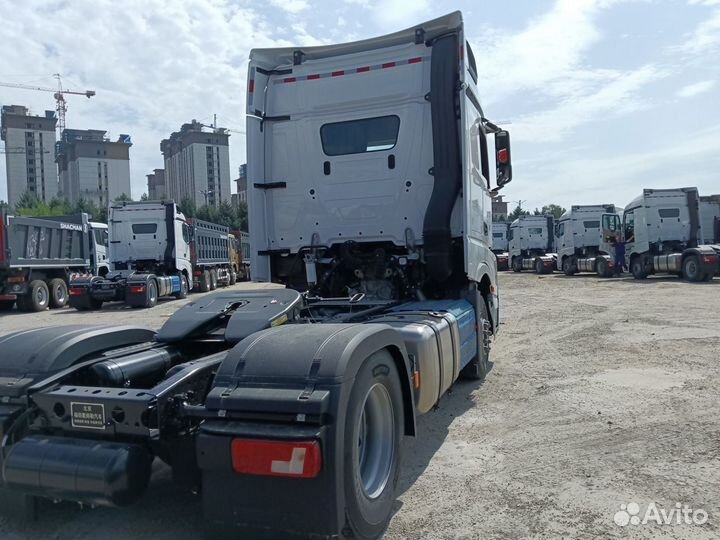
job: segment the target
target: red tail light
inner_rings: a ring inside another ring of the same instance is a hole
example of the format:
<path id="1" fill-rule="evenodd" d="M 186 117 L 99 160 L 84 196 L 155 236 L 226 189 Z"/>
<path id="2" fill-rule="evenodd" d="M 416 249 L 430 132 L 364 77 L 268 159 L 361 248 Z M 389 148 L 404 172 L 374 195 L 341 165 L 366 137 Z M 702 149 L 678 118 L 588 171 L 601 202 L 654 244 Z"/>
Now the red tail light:
<path id="1" fill-rule="evenodd" d="M 717 257 L 713 256 L 704 256 L 704 262 L 712 264 L 717 262 Z"/>
<path id="2" fill-rule="evenodd" d="M 322 459 L 320 446 L 317 441 L 278 441 L 243 439 L 233 439 L 231 447 L 233 470 L 237 473 L 254 475 L 277 476 L 299 478 L 316 478 L 320 472 Z"/>
<path id="3" fill-rule="evenodd" d="M 82 295 L 83 293 L 83 289 L 77 288 L 70 288 L 69 291 L 69 295 L 73 296 Z"/>
<path id="4" fill-rule="evenodd" d="M 12 277 L 8 277 L 7 280 L 8 283 L 21 283 L 25 282 L 25 277 L 23 276 L 16 276 Z"/>
<path id="5" fill-rule="evenodd" d="M 129 291 L 133 294 L 137 294 L 144 293 L 146 289 L 147 288 L 143 285 L 139 286 L 131 286 Z"/>
<path id="6" fill-rule="evenodd" d="M 498 163 L 502 164 L 506 164 L 508 161 L 508 153 L 507 149 L 503 148 L 504 149 L 500 149 L 497 153 L 497 159 Z"/>

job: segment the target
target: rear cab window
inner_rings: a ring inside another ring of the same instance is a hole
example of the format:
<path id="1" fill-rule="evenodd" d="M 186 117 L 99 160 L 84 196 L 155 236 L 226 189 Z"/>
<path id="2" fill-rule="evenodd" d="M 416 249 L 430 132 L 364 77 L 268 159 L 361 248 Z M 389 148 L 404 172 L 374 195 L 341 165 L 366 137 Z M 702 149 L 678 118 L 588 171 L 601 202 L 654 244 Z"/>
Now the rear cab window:
<path id="1" fill-rule="evenodd" d="M 324 124 L 320 129 L 321 140 L 324 153 L 329 156 L 334 156 L 390 150 L 396 145 L 399 131 L 400 120 L 397 115 L 387 116 L 346 121 Z"/>
<path id="2" fill-rule="evenodd" d="M 132 224 L 132 230 L 134 234 L 155 234 L 157 231 L 157 225 L 158 224 L 154 223 L 144 224 Z"/>

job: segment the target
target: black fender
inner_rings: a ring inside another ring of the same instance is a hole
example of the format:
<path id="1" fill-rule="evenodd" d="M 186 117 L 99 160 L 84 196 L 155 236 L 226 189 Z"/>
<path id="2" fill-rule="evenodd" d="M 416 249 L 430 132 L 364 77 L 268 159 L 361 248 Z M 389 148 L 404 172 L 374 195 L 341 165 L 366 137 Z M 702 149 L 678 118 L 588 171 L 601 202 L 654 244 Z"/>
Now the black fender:
<path id="1" fill-rule="evenodd" d="M 217 413 L 218 420 L 205 420 L 197 440 L 198 464 L 202 475 L 204 518 L 212 531 L 226 531 L 239 527 L 245 536 L 262 534 L 274 538 L 338 538 L 345 527 L 344 441 L 347 409 L 354 380 L 363 362 L 373 353 L 384 348 L 392 353 L 399 370 L 405 403 L 405 432 L 415 434 L 414 400 L 411 384 L 411 367 L 403 341 L 393 328 L 380 324 L 298 324 L 267 329 L 248 336 L 230 351 L 219 369 L 205 407 Z M 322 470 L 316 478 L 304 479 L 234 474 L 230 449 L 233 438 L 289 440 L 319 440 L 322 450 Z M 275 414 L 275 423 L 264 420 Z"/>
<path id="2" fill-rule="evenodd" d="M 29 386 L 91 355 L 100 353 L 118 347 L 124 347 L 154 340 L 155 331 L 146 328 L 133 326 L 95 327 L 72 325 L 68 326 L 47 327 L 20 331 L 0 337 L 0 397 L 21 397 Z"/>
<path id="3" fill-rule="evenodd" d="M 704 272 L 713 275 L 720 271 L 719 253 L 710 245 L 698 245 L 700 246 L 688 248 L 682 252 L 682 259 L 683 263 L 688 256 L 697 256 L 702 270 Z"/>

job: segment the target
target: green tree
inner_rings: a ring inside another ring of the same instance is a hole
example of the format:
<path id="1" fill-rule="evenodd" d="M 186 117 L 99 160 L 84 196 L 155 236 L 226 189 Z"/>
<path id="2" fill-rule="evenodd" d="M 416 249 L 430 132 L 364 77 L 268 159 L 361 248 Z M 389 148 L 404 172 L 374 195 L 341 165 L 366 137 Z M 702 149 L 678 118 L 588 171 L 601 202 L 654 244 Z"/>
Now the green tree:
<path id="1" fill-rule="evenodd" d="M 190 198 L 183 198 L 178 206 L 181 212 L 187 217 L 195 217 L 197 210 L 196 205 L 194 200 Z"/>
<path id="2" fill-rule="evenodd" d="M 143 193 L 141 196 L 140 201 L 148 201 L 149 199 L 149 197 L 147 193 Z"/>
<path id="3" fill-rule="evenodd" d="M 508 214 L 507 219 L 508 223 L 513 221 L 521 216 L 531 214 L 527 211 L 523 210 L 521 206 L 517 205 L 514 210 L 510 213 Z"/>
<path id="4" fill-rule="evenodd" d="M 566 211 L 566 209 L 559 205 L 553 204 L 548 204 L 550 205 L 545 205 L 539 210 L 536 208 L 533 215 L 544 215 L 548 214 L 552 215 L 555 219 L 559 219 Z"/>

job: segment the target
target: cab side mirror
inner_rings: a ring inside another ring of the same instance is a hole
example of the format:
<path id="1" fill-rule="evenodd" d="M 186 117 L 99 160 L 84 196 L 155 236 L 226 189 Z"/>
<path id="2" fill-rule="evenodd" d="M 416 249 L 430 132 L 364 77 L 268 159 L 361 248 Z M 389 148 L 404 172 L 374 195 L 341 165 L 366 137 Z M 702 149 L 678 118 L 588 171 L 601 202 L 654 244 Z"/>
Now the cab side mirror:
<path id="1" fill-rule="evenodd" d="M 496 183 L 499 189 L 510 182 L 512 178 L 511 152 L 509 131 L 503 130 L 498 130 L 495 134 L 496 168 Z"/>

